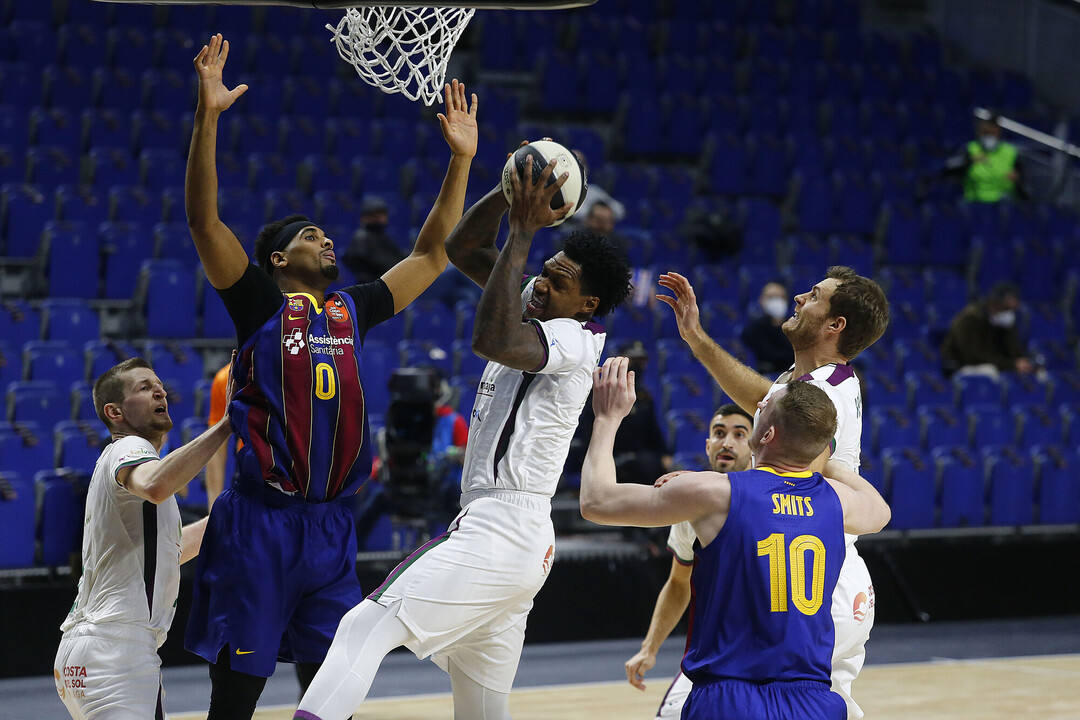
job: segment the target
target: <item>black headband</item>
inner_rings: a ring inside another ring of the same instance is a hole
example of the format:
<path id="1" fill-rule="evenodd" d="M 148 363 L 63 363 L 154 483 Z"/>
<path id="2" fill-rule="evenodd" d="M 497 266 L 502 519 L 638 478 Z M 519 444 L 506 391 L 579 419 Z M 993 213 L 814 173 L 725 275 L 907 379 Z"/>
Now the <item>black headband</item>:
<path id="1" fill-rule="evenodd" d="M 268 248 L 265 257 L 259 260 L 267 272 L 272 272 L 271 257 L 273 253 L 283 251 L 300 231 L 309 226 L 318 226 L 308 218 L 304 218 L 288 224 L 278 231 Z"/>

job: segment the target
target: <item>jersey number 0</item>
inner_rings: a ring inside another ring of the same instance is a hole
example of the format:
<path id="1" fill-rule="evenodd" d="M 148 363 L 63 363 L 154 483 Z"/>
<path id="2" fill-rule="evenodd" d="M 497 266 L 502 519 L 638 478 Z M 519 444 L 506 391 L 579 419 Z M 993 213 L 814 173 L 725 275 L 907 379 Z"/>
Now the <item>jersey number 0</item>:
<path id="1" fill-rule="evenodd" d="M 825 558 L 825 548 L 821 540 L 813 535 L 806 534 L 795 537 L 785 549 L 785 534 L 775 532 L 757 543 L 759 557 L 767 556 L 769 560 L 769 571 L 771 595 L 770 608 L 771 612 L 788 612 L 788 578 L 790 574 L 791 599 L 797 609 L 805 615 L 814 615 L 821 606 L 824 592 Z M 811 563 L 813 573 L 810 596 L 806 596 L 807 581 L 806 552 L 812 553 Z"/>
<path id="2" fill-rule="evenodd" d="M 328 363 L 318 363 L 315 369 L 315 394 L 318 399 L 325 400 L 332 399 L 336 393 L 336 379 L 333 368 Z"/>

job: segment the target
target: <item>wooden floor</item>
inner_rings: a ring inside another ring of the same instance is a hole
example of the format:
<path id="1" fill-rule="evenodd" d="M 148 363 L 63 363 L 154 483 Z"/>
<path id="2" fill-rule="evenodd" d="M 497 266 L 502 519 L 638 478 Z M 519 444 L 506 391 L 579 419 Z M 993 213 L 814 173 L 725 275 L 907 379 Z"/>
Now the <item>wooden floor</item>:
<path id="1" fill-rule="evenodd" d="M 855 685 L 855 694 L 866 713 L 867 720 L 1012 720 L 1019 718 L 1038 718 L 1042 720 L 1077 720 L 1080 716 L 1080 655 L 1054 655 L 982 660 L 968 660 L 870 666 L 864 669 Z M 643 693 L 624 683 L 596 683 L 515 690 L 510 699 L 514 720 L 594 720 L 600 718 L 650 720 L 666 688 L 665 682 L 655 677 Z M 374 700 L 364 704 L 354 718 L 389 720 L 452 720 L 452 707 L 448 694 Z M 267 708 L 256 713 L 255 720 L 291 720 L 292 708 Z M 205 713 L 171 714 L 172 720 L 204 720 Z"/>

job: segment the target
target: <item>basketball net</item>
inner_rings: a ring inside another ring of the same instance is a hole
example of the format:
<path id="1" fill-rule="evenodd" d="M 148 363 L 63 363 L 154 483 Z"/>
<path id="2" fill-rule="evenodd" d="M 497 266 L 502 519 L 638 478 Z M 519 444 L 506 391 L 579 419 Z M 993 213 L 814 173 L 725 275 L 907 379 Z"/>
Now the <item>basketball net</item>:
<path id="1" fill-rule="evenodd" d="M 364 81 L 388 94 L 399 93 L 414 101 L 421 99 L 430 106 L 441 98 L 449 58 L 459 38 L 476 11 L 471 8 L 416 7 L 366 7 L 349 9 L 336 26 L 327 25 L 341 58 L 353 66 Z"/>

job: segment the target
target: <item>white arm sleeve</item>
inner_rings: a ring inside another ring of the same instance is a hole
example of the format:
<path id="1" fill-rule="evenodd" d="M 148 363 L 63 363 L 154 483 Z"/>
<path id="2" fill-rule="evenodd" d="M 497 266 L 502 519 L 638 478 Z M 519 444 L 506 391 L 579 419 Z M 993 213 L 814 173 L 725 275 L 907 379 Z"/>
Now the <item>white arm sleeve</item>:
<path id="1" fill-rule="evenodd" d="M 693 546 L 696 539 L 696 535 L 691 524 L 685 520 L 671 526 L 667 542 L 667 548 L 681 565 L 692 565 L 694 558 Z"/>
<path id="2" fill-rule="evenodd" d="M 115 447 L 111 453 L 108 461 L 107 476 L 112 479 L 114 484 L 119 486 L 117 475 L 120 470 L 127 467 L 133 467 L 146 462 L 159 459 L 158 453 L 150 442 L 142 437 L 134 436 L 126 436 L 117 441 Z"/>
<path id="3" fill-rule="evenodd" d="M 570 318 L 559 318 L 548 321 L 530 320 L 545 347 L 545 358 L 543 364 L 531 372 L 542 374 L 556 374 L 571 371 L 587 363 L 595 365 L 597 360 L 597 352 L 594 344 L 587 342 L 587 335 L 590 331 L 583 328 L 582 323 Z"/>

